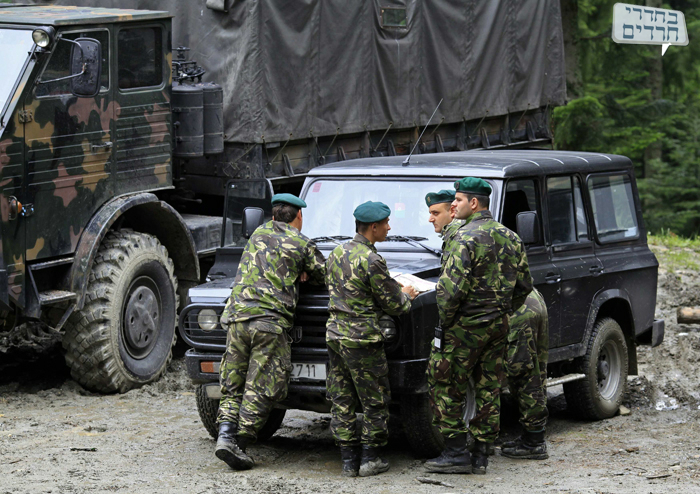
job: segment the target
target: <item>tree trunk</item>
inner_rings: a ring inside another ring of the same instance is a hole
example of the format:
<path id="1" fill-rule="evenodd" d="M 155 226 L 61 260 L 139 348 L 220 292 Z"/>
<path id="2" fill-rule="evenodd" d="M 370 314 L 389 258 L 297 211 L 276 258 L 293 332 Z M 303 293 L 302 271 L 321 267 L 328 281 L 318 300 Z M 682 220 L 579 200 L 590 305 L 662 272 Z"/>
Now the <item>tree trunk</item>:
<path id="1" fill-rule="evenodd" d="M 578 21 L 578 0 L 561 0 L 562 21 L 566 71 L 567 99 L 571 100 L 582 96 L 582 77 L 579 62 L 579 44 Z"/>

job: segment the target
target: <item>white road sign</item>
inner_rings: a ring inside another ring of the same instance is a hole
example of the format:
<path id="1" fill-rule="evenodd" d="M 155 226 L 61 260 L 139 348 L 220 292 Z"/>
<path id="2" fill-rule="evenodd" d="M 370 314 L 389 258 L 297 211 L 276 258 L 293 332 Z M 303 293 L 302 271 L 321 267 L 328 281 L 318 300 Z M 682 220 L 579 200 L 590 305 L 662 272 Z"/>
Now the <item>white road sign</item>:
<path id="1" fill-rule="evenodd" d="M 665 45 L 663 51 L 670 45 L 687 45 L 689 41 L 683 12 L 674 10 L 651 8 L 640 5 L 618 3 L 614 5 L 612 37 L 615 42 L 620 43 L 645 44 L 654 44 Z"/>

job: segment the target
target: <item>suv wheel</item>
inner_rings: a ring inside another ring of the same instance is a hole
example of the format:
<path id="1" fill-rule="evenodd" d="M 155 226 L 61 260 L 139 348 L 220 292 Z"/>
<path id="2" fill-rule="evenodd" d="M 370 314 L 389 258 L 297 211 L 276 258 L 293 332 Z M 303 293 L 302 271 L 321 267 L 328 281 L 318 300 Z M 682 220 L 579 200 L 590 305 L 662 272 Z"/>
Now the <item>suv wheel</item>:
<path id="1" fill-rule="evenodd" d="M 75 380 L 88 389 L 101 392 L 122 392 L 158 380 L 165 370 L 172 357 L 172 348 L 175 342 L 176 311 L 178 303 L 177 281 L 174 275 L 174 266 L 164 246 L 152 235 L 125 230 L 109 232 L 101 244 L 92 267 L 83 308 L 68 319 L 63 340 L 67 363 Z"/>
<path id="2" fill-rule="evenodd" d="M 408 442 L 415 456 L 421 458 L 433 458 L 439 456 L 444 448 L 444 439 L 438 428 L 432 425 L 433 415 L 428 394 L 423 393 L 412 395 L 400 395 L 401 419 L 404 426 L 404 431 Z M 467 391 L 463 416 L 466 424 L 476 413 L 474 385 L 471 379 Z"/>
<path id="3" fill-rule="evenodd" d="M 205 428 L 212 438 L 217 439 L 218 435 L 218 426 L 216 422 L 219 402 L 218 400 L 208 398 L 204 384 L 196 387 L 195 395 L 197 407 L 201 421 Z M 265 441 L 271 438 L 280 427 L 285 416 L 286 410 L 274 408 L 271 412 L 266 423 L 258 433 L 257 441 Z"/>
<path id="4" fill-rule="evenodd" d="M 581 371 L 587 375 L 585 379 L 564 384 L 564 390 L 568 408 L 575 411 L 586 419 L 600 420 L 614 416 L 617 412 L 624 396 L 627 384 L 628 364 L 628 354 L 626 340 L 620 325 L 613 318 L 603 318 L 596 323 L 591 337 L 586 355 L 582 358 Z"/>

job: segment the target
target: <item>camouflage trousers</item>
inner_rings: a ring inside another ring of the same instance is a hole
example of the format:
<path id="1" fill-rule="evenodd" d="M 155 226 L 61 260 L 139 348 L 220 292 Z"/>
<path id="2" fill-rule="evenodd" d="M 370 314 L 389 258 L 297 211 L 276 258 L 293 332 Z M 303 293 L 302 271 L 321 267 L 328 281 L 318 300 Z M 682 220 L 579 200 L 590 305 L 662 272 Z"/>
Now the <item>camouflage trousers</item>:
<path id="1" fill-rule="evenodd" d="M 445 330 L 445 344 L 442 350 L 432 348 L 428 369 L 429 396 L 433 414 L 433 424 L 439 428 L 444 437 L 451 438 L 468 430 L 463 418 L 467 387 L 472 376 L 475 384 L 476 416 L 470 421 L 469 428 L 475 439 L 484 442 L 494 442 L 498 435 L 500 427 L 500 403 L 501 383 L 504 377 L 503 363 L 508 327 L 507 317 L 503 317 L 489 323 L 462 327 L 458 324 Z"/>
<path id="2" fill-rule="evenodd" d="M 350 348 L 336 340 L 327 340 L 327 344 L 330 361 L 327 383 L 327 394 L 332 403 L 331 432 L 338 446 L 356 445 L 360 443 L 375 447 L 387 445 L 388 436 L 388 426 L 390 394 L 388 372 L 388 366 L 383 343 L 374 343 L 357 348 Z M 362 425 L 361 437 L 358 437 L 356 412 L 359 404 L 365 416 Z"/>
<path id="3" fill-rule="evenodd" d="M 520 415 L 520 423 L 526 431 L 539 432 L 545 428 L 548 417 L 546 384 L 548 353 L 548 325 L 522 324 L 516 319 L 521 311 L 516 311 L 510 323 L 519 327 L 513 329 L 508 337 L 508 344 L 506 362 L 506 371 L 510 392 L 517 399 Z"/>
<path id="4" fill-rule="evenodd" d="M 287 333 L 280 328 L 268 323 L 246 321 L 230 325 L 227 337 L 227 348 L 221 362 L 220 371 L 220 381 L 222 396 L 220 401 L 217 422 L 231 422 L 238 425 L 238 434 L 256 439 L 259 430 L 264 426 L 275 403 L 286 398 L 289 378 L 292 369 L 290 344 Z"/>

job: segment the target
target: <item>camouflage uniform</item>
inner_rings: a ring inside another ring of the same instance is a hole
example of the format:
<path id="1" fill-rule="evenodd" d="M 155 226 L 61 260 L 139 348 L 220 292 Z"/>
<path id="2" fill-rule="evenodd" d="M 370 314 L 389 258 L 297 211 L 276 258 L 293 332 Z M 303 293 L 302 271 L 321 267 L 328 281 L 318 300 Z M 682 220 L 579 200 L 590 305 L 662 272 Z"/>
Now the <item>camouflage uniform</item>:
<path id="1" fill-rule="evenodd" d="M 512 394 L 517 398 L 521 415 L 520 421 L 525 431 L 537 432 L 544 429 L 548 418 L 546 386 L 548 351 L 548 320 L 547 309 L 543 296 L 534 288 L 526 299 L 525 303 L 510 316 L 506 365 L 509 388 Z"/>
<path id="2" fill-rule="evenodd" d="M 435 423 L 446 438 L 452 438 L 467 431 L 462 416 L 466 390 L 470 378 L 474 373 L 477 413 L 470 423 L 472 435 L 481 442 L 494 442 L 499 432 L 500 383 L 503 379 L 503 359 L 508 328 L 508 317 L 514 305 L 520 306 L 532 288 L 532 282 L 523 246 L 517 235 L 494 220 L 489 211 L 481 211 L 474 214 L 455 232 L 443 271 L 437 285 L 437 299 L 440 322 L 445 333 L 444 347 L 440 349 L 433 347 L 428 368 L 428 382 Z"/>
<path id="3" fill-rule="evenodd" d="M 307 272 L 312 283 L 322 284 L 325 276 L 324 258 L 313 242 L 293 227 L 283 222 L 271 221 L 257 228 L 245 248 L 238 269 L 231 296 L 222 316 L 222 322 L 230 324 L 227 339 L 227 348 L 221 362 L 220 381 L 222 394 L 217 421 L 237 423 L 239 436 L 256 437 L 258 431 L 265 423 L 274 403 L 284 399 L 287 393 L 287 383 L 291 370 L 290 343 L 286 330 L 291 328 L 299 291 L 298 280 L 302 272 Z"/>
<path id="4" fill-rule="evenodd" d="M 443 227 L 441 234 L 443 241 L 442 246 L 441 269 L 444 269 L 445 264 L 447 260 L 448 253 L 452 251 L 454 247 L 453 240 L 456 232 L 465 224 L 463 220 L 453 219 L 449 224 Z"/>
<path id="5" fill-rule="evenodd" d="M 361 442 L 372 447 L 385 446 L 388 436 L 387 424 L 389 413 L 388 408 L 390 397 L 388 368 L 379 321 L 381 314 L 398 315 L 409 311 L 411 306 L 410 297 L 402 292 L 400 284 L 390 277 L 384 260 L 377 252 L 374 246 L 362 235 L 356 234 L 353 240 L 335 248 L 328 258 L 326 279 L 330 297 L 326 339 L 330 360 L 327 388 L 332 405 L 331 431 L 339 446 L 349 446 L 360 443 L 356 430 L 356 411 L 359 399 L 364 413 Z"/>

